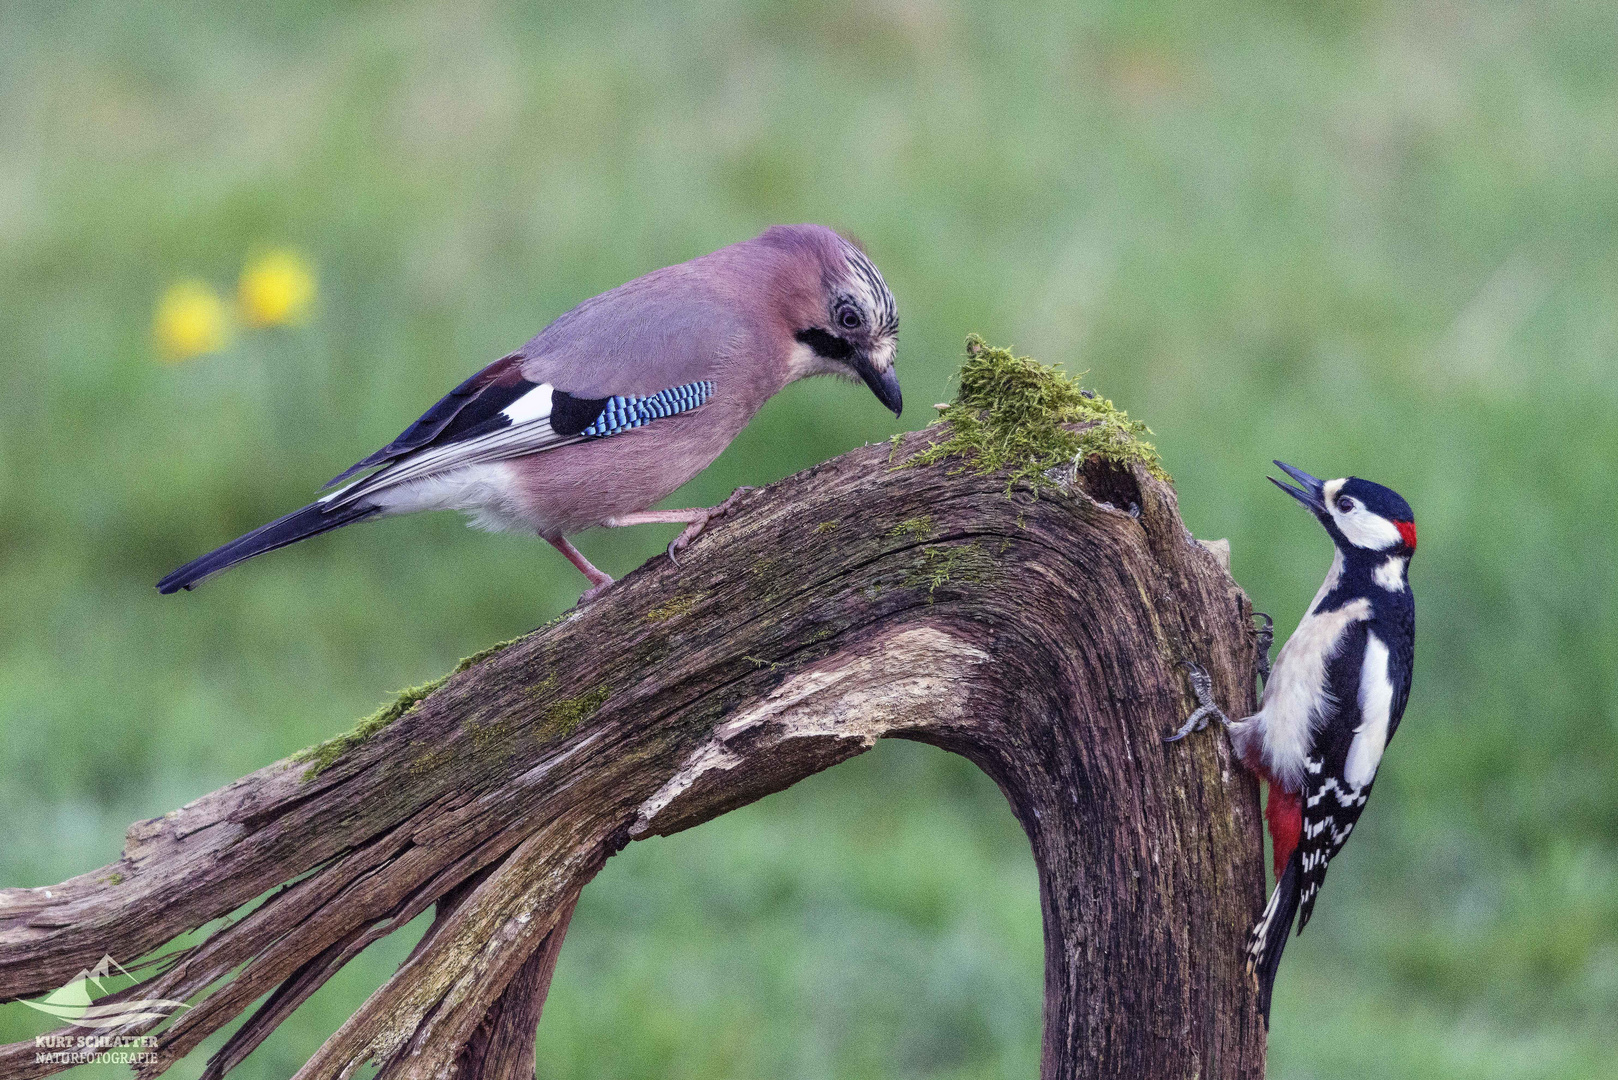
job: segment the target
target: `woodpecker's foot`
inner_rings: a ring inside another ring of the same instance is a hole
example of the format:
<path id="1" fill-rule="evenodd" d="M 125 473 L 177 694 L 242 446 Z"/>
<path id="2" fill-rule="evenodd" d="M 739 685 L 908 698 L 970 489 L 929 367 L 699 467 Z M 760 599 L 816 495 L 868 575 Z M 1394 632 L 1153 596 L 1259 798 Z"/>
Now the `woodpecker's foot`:
<path id="1" fill-rule="evenodd" d="M 738 487 L 724 502 L 713 507 L 691 512 L 702 516 L 694 517 L 684 530 L 669 544 L 667 551 L 670 561 L 678 566 L 677 553 L 686 547 L 712 522 L 728 514 L 739 497 L 757 489 L 749 486 Z"/>
<path id="2" fill-rule="evenodd" d="M 1263 625 L 1254 629 L 1257 649 L 1257 668 L 1260 679 L 1267 684 L 1271 669 L 1270 651 L 1273 645 L 1274 631 L 1273 619 L 1268 614 L 1255 611 L 1252 617 L 1263 620 Z"/>
<path id="3" fill-rule="evenodd" d="M 1206 670 L 1191 661 L 1181 660 L 1180 665 L 1186 668 L 1198 706 L 1179 730 L 1164 739 L 1166 743 L 1180 740 L 1190 733 L 1204 729 L 1211 718 L 1216 718 L 1227 727 L 1232 723 L 1214 701 L 1212 695 L 1212 681 Z"/>

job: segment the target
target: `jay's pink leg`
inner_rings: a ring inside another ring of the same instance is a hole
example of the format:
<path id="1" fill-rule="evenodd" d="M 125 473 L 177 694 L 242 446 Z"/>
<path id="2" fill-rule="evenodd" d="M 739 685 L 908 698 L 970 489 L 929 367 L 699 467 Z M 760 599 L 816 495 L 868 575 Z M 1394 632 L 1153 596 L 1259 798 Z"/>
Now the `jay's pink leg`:
<path id="1" fill-rule="evenodd" d="M 593 565 L 564 537 L 552 537 L 546 536 L 546 540 L 561 553 L 590 580 L 593 586 L 581 596 L 580 603 L 586 603 L 592 600 L 609 585 L 613 583 L 613 578 Z"/>
<path id="2" fill-rule="evenodd" d="M 688 523 L 686 528 L 670 544 L 667 552 L 671 562 L 677 562 L 676 553 L 686 547 L 711 521 L 726 515 L 740 496 L 755 489 L 748 487 L 740 487 L 722 503 L 715 507 L 633 512 L 608 519 L 603 523 L 611 527 L 620 527 L 645 524 Z"/>

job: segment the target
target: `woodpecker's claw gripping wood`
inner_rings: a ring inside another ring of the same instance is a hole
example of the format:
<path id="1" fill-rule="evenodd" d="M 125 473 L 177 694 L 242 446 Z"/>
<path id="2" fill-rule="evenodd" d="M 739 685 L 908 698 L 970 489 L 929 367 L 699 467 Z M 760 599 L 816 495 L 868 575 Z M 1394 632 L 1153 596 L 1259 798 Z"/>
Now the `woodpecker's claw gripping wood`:
<path id="1" fill-rule="evenodd" d="M 1262 625 L 1254 628 L 1255 644 L 1257 655 L 1257 668 L 1261 681 L 1267 684 L 1271 671 L 1271 660 L 1270 655 L 1274 639 L 1274 623 L 1272 617 L 1266 613 L 1255 611 L 1252 617 L 1262 620 Z"/>
<path id="2" fill-rule="evenodd" d="M 1182 660 L 1178 663 L 1186 669 L 1198 706 L 1175 733 L 1164 738 L 1165 743 L 1176 742 L 1191 733 L 1203 730 L 1211 718 L 1216 718 L 1225 726 L 1230 726 L 1230 720 L 1213 699 L 1213 681 L 1207 671 L 1192 661 Z"/>
<path id="3" fill-rule="evenodd" d="M 1089 462 L 1068 482 L 1039 492 L 946 463 L 902 467 L 940 433 L 934 429 L 849 454 L 757 492 L 674 565 L 658 557 L 567 617 L 466 665 L 429 693 L 414 692 L 349 735 L 265 768 L 168 815 L 134 825 L 118 862 L 51 888 L 0 890 L 0 1000 L 50 993 L 108 954 L 146 978 L 124 995 L 193 1002 L 159 1028 L 145 1019 L 104 1035 L 154 1034 L 156 1045 L 138 1076 L 159 1074 L 246 1013 L 203 1075 L 222 1076 L 364 946 L 435 907 L 437 916 L 412 954 L 297 1073 L 298 1080 L 337 1080 L 374 1061 L 380 1078 L 532 1078 L 537 1018 L 573 904 L 605 860 L 633 839 L 688 829 L 897 736 L 962 753 L 996 779 L 1028 835 L 1039 874 L 1046 955 L 1043 1077 L 1261 1078 L 1266 1040 L 1242 946 L 1265 897 L 1256 784 L 1221 739 L 1165 749 L 1158 733 L 1178 719 L 1184 695 L 1174 657 L 1198 655 L 1220 699 L 1251 712 L 1253 656 L 1247 599 L 1179 520 L 1172 490 L 1143 469 Z M 33 1040 L 0 1048 L 0 1076 L 28 1080 L 66 1067 L 37 1060 Z M 204 925 L 210 931 L 147 968 L 133 963 Z M 1107 507 L 1136 503 L 1140 518 Z"/>

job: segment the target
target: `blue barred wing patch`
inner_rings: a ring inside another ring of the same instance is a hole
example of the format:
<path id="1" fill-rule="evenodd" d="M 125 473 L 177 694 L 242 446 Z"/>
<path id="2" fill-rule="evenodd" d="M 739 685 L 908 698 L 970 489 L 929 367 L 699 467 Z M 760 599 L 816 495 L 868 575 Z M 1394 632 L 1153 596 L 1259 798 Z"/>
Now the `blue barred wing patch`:
<path id="1" fill-rule="evenodd" d="M 668 389 L 649 395 L 618 395 L 608 398 L 596 419 L 580 433 L 585 436 L 603 437 L 641 426 L 651 421 L 685 412 L 702 405 L 712 394 L 715 385 L 710 381 L 697 381 Z"/>

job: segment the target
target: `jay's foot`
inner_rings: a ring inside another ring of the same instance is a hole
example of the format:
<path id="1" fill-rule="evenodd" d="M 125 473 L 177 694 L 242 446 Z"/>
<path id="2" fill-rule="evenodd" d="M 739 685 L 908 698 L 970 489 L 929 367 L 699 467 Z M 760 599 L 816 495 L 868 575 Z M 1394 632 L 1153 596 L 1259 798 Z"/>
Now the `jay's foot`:
<path id="1" fill-rule="evenodd" d="M 723 502 L 714 507 L 699 511 L 703 516 L 693 519 L 688 525 L 668 546 L 667 553 L 670 561 L 678 565 L 676 555 L 686 547 L 713 521 L 723 517 L 730 512 L 738 498 L 757 489 L 749 486 L 743 486 L 738 488 Z"/>
<path id="2" fill-rule="evenodd" d="M 612 577 L 594 566 L 564 537 L 544 537 L 591 581 L 591 587 L 580 598 L 579 605 L 592 601 L 615 581 Z"/>
<path id="3" fill-rule="evenodd" d="M 694 508 L 659 511 L 642 511 L 621 515 L 607 520 L 604 524 L 613 527 L 660 523 L 684 523 L 688 526 L 669 544 L 667 551 L 670 561 L 678 564 L 677 553 L 685 548 L 713 521 L 728 513 L 738 498 L 756 489 L 746 486 L 737 488 L 723 503 L 711 508 Z"/>
<path id="4" fill-rule="evenodd" d="M 582 594 L 578 602 L 578 607 L 587 604 L 594 600 L 615 582 L 609 575 L 604 581 L 594 585 Z"/>
<path id="5" fill-rule="evenodd" d="M 1228 727 L 1231 722 L 1214 701 L 1212 695 L 1212 679 L 1204 669 L 1191 661 L 1181 660 L 1180 664 L 1186 668 L 1198 706 L 1179 730 L 1164 739 L 1165 743 L 1178 741 L 1190 733 L 1204 729 L 1211 718 L 1215 718 Z"/>
<path id="6" fill-rule="evenodd" d="M 1257 671 L 1262 682 L 1267 684 L 1271 669 L 1270 651 L 1273 645 L 1274 631 L 1273 619 L 1266 613 L 1255 611 L 1252 617 L 1263 620 L 1263 625 L 1254 629 L 1257 652 Z"/>

